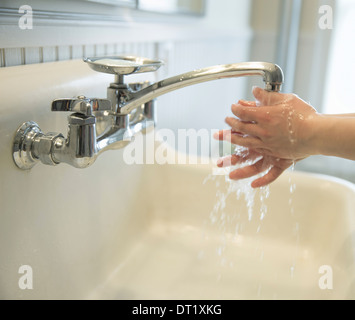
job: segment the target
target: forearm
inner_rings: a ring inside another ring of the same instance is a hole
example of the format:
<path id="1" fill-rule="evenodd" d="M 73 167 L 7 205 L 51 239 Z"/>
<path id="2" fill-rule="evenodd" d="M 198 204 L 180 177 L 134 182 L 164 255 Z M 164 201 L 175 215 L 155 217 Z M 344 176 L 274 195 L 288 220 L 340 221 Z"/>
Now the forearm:
<path id="1" fill-rule="evenodd" d="M 312 132 L 310 141 L 310 145 L 314 148 L 316 154 L 339 157 L 348 159 L 355 160 L 355 114 L 348 114 L 346 115 L 319 115 L 312 120 L 310 125 Z"/>

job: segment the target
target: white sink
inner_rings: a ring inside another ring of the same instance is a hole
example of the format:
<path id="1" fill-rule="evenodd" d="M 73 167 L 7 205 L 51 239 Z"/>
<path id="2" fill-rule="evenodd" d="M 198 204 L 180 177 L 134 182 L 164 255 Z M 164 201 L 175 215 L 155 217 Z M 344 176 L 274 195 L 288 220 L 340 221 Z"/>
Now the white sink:
<path id="1" fill-rule="evenodd" d="M 235 191 L 226 198 L 224 210 L 214 208 L 230 185 L 221 175 L 203 182 L 213 170 L 208 166 L 195 166 L 181 165 L 155 166 L 145 166 L 140 188 L 136 194 L 136 207 L 131 209 L 139 213 L 143 220 L 137 222 L 142 230 L 126 240 L 120 261 L 104 283 L 96 288 L 88 297 L 94 299 L 355 299 L 354 277 L 355 273 L 354 248 L 355 187 L 350 183 L 324 176 L 293 172 L 287 172 L 269 188 L 269 197 L 261 202 L 260 196 L 266 198 L 268 190 L 256 190 L 253 209 L 249 209 L 242 193 L 238 200 Z"/>

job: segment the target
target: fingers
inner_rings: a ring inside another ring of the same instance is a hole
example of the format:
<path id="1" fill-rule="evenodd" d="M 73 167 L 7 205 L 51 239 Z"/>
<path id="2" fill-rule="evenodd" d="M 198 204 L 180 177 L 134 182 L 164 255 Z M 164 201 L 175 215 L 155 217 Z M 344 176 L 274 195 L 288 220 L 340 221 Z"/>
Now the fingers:
<path id="1" fill-rule="evenodd" d="M 244 136 L 240 134 L 230 134 L 232 135 L 226 137 L 232 144 L 237 145 L 248 148 L 255 149 L 259 149 L 263 147 L 262 142 L 258 137 L 248 136 Z"/>
<path id="2" fill-rule="evenodd" d="M 249 106 L 242 104 L 234 104 L 231 109 L 233 114 L 242 121 L 247 122 L 257 123 L 259 118 L 260 118 L 260 112 L 262 112 L 260 108 L 255 106 Z"/>
<path id="3" fill-rule="evenodd" d="M 247 149 L 243 151 L 236 154 L 231 155 L 218 160 L 217 162 L 217 166 L 220 167 L 226 167 L 233 166 L 237 164 L 243 163 L 247 161 L 252 161 L 262 156 L 259 153 L 252 150 Z"/>
<path id="4" fill-rule="evenodd" d="M 254 107 L 250 106 L 246 106 L 243 104 L 236 104 L 231 107 L 232 112 L 240 121 L 247 122 L 264 126 L 270 123 L 275 118 L 275 113 L 279 113 L 281 111 L 274 106 Z"/>
<path id="5" fill-rule="evenodd" d="M 249 101 L 241 100 L 236 104 L 232 105 L 232 111 L 234 115 L 238 117 L 241 121 L 246 122 L 252 122 L 256 123 L 268 121 L 271 119 L 271 115 L 275 110 L 275 106 L 280 104 L 285 103 L 286 100 L 290 99 L 290 95 L 280 93 L 276 92 L 269 92 L 257 87 L 253 89 L 253 93 L 257 101 Z"/>
<path id="6" fill-rule="evenodd" d="M 250 107 L 256 107 L 258 106 L 256 101 L 249 101 L 243 100 L 239 100 L 238 103 L 239 104 L 243 106 Z"/>
<path id="7" fill-rule="evenodd" d="M 259 101 L 261 105 L 265 106 L 269 106 L 278 104 L 284 101 L 285 99 L 285 94 L 280 93 L 276 92 L 270 92 L 262 89 L 256 86 L 253 90 L 253 94 L 257 101 Z"/>
<path id="8" fill-rule="evenodd" d="M 232 130 L 222 130 L 214 134 L 214 138 L 218 140 L 221 140 L 229 142 L 235 145 L 237 145 L 253 149 L 261 148 L 263 147 L 262 142 L 258 137 L 248 136 L 246 136 L 240 133 L 236 132 Z"/>
<path id="9" fill-rule="evenodd" d="M 230 141 L 231 138 L 229 137 L 233 134 L 239 134 L 236 132 L 231 131 L 233 130 L 221 130 L 213 134 L 214 139 L 224 141 Z"/>
<path id="10" fill-rule="evenodd" d="M 262 129 L 254 123 L 239 121 L 241 120 L 235 118 L 227 117 L 226 119 L 226 123 L 236 132 L 240 132 L 244 134 L 244 135 L 248 135 L 260 138 L 263 134 L 263 129 Z"/>
<path id="11" fill-rule="evenodd" d="M 233 154 L 234 155 L 228 156 L 218 160 L 217 162 L 217 166 L 221 168 L 226 167 L 233 166 L 239 163 L 243 162 L 244 157 Z"/>
<path id="12" fill-rule="evenodd" d="M 289 160 L 283 159 L 279 159 L 264 157 L 252 165 L 237 169 L 230 173 L 229 177 L 233 180 L 237 180 L 249 178 L 260 174 L 268 170 L 268 172 L 263 176 L 255 180 L 251 184 L 252 188 L 258 188 L 263 187 L 270 184 L 276 180 L 285 170 L 291 166 L 293 162 Z"/>
<path id="13" fill-rule="evenodd" d="M 262 177 L 253 181 L 251 185 L 253 189 L 254 188 L 260 188 L 268 185 L 275 181 L 286 169 L 287 168 L 284 169 L 279 167 L 275 167 L 275 166 L 271 168 L 269 172 Z"/>
<path id="14" fill-rule="evenodd" d="M 274 106 L 281 103 L 285 102 L 286 96 L 288 95 L 282 93 L 274 92 L 269 92 L 258 87 L 253 88 L 253 93 L 257 101 L 253 101 L 239 100 L 237 104 L 232 105 L 232 111 L 240 120 L 248 122 L 258 122 L 259 116 L 264 117 L 264 115 L 269 113 L 271 111 L 266 109 L 269 106 Z M 260 105 L 264 107 L 260 109 Z"/>
<path id="15" fill-rule="evenodd" d="M 229 174 L 230 179 L 235 180 L 239 180 L 249 178 L 253 176 L 257 175 L 268 169 L 265 165 L 264 163 L 264 159 L 261 159 L 255 163 L 249 166 L 248 166 L 235 170 Z"/>

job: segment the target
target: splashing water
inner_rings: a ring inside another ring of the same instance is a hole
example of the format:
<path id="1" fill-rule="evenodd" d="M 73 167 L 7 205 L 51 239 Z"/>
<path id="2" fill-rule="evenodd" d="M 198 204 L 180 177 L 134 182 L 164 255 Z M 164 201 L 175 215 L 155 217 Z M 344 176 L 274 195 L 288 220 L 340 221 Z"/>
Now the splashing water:
<path id="1" fill-rule="evenodd" d="M 247 264 L 253 261 L 250 265 L 261 264 L 257 268 L 265 266 L 269 267 L 273 265 L 273 258 L 269 256 L 271 252 L 263 236 L 263 222 L 267 219 L 268 213 L 267 199 L 270 197 L 270 191 L 269 186 L 261 188 L 257 190 L 251 187 L 251 182 L 258 178 L 257 176 L 242 180 L 236 181 L 229 179 L 229 173 L 239 168 L 253 164 L 261 159 L 261 158 L 227 169 L 224 176 L 209 175 L 203 183 L 214 182 L 216 187 L 216 199 L 215 204 L 209 216 L 209 223 L 213 226 L 218 228 L 220 241 L 217 245 L 216 251 L 216 255 L 220 260 L 220 267 L 230 266 L 232 268 L 243 270 L 242 264 Z M 277 277 L 281 276 L 286 272 L 291 279 L 296 279 L 297 275 L 297 260 L 299 248 L 300 236 L 300 225 L 295 214 L 295 205 L 294 201 L 296 189 L 296 185 L 291 174 L 287 186 L 290 192 L 288 204 L 289 204 L 291 220 L 288 226 L 295 242 L 295 252 L 290 261 L 283 266 L 277 266 L 277 271 L 273 274 Z M 291 109 L 285 107 L 282 111 L 283 115 L 289 120 L 286 124 L 289 133 L 288 138 L 291 145 L 295 144 L 297 140 L 294 124 L 295 112 Z M 231 256 L 233 259 L 233 252 L 228 251 L 229 247 L 234 251 L 240 249 L 240 254 L 236 259 L 234 263 L 227 260 L 227 254 L 232 252 Z M 263 296 L 263 286 L 264 282 L 260 280 L 255 288 L 258 297 Z M 267 158 L 264 158 L 265 171 L 258 176 L 264 175 L 269 171 Z M 238 155 L 242 155 L 247 149 L 238 147 L 234 152 Z M 290 168 L 292 173 L 295 169 L 295 161 Z M 221 280 L 223 274 L 219 272 L 218 279 Z M 228 246 L 231 239 L 234 241 L 232 245 Z M 268 229 L 267 221 L 265 222 L 266 230 Z M 262 106 L 257 100 L 257 106 Z M 272 293 L 276 297 L 277 293 Z M 276 270 L 271 267 L 271 270 Z"/>
<path id="2" fill-rule="evenodd" d="M 217 201 L 210 215 L 211 224 L 216 224 L 219 220 L 222 227 L 231 218 L 224 211 L 227 199 L 231 196 L 235 196 L 236 199 L 239 200 L 244 197 L 247 209 L 248 221 L 252 220 L 254 213 L 255 198 L 257 194 L 261 196 L 259 198 L 261 203 L 260 216 L 260 220 L 263 221 L 267 213 L 267 207 L 265 200 L 269 198 L 270 192 L 269 186 L 263 187 L 258 191 L 251 187 L 251 182 L 258 178 L 256 176 L 241 180 L 231 180 L 229 177 L 229 173 L 239 168 L 251 165 L 261 158 L 251 161 L 247 161 L 242 165 L 226 168 L 224 177 L 211 174 L 207 176 L 203 183 L 204 185 L 209 181 L 214 181 L 217 189 L 216 194 Z M 245 154 L 247 149 L 242 147 L 236 147 L 234 153 L 238 155 Z M 225 191 L 221 190 L 222 181 L 227 187 Z M 266 170 L 258 176 L 266 174 L 269 169 L 267 167 Z"/>
<path id="3" fill-rule="evenodd" d="M 291 267 L 290 268 L 290 272 L 291 278 L 294 278 L 295 274 L 296 264 L 296 259 L 298 255 L 298 251 L 300 240 L 300 225 L 296 218 L 295 213 L 294 199 L 294 195 L 296 190 L 296 185 L 294 181 L 292 179 L 290 174 L 288 181 L 290 187 L 290 191 L 289 204 L 291 217 L 293 218 L 294 222 L 294 226 L 292 232 L 295 239 L 296 249 Z M 291 167 L 291 172 L 295 172 L 295 163 L 294 161 Z"/>
<path id="4" fill-rule="evenodd" d="M 250 235 L 250 231 L 254 232 L 252 243 L 253 249 L 250 253 L 253 257 L 258 257 L 256 261 L 262 266 L 265 260 L 266 264 L 270 263 L 269 251 L 264 252 L 265 246 L 262 230 L 263 222 L 268 217 L 268 209 L 267 200 L 270 196 L 270 187 L 268 186 L 258 189 L 251 188 L 251 182 L 258 178 L 257 176 L 237 181 L 229 179 L 229 173 L 239 168 L 253 164 L 261 159 L 256 159 L 257 160 L 228 168 L 223 176 L 211 174 L 205 178 L 204 184 L 214 182 L 216 189 L 216 200 L 213 208 L 209 216 L 209 224 L 218 229 L 218 242 L 215 248 L 215 253 L 218 258 L 220 267 L 223 268 L 229 267 L 235 270 L 242 267 L 238 264 L 244 262 L 231 251 L 238 250 L 238 246 L 243 253 L 244 248 L 245 232 Z M 295 214 L 294 197 L 296 189 L 296 185 L 291 175 L 289 178 L 288 183 L 290 193 L 289 202 L 289 206 L 294 222 L 292 229 L 297 248 L 293 259 L 288 266 L 289 275 L 293 280 L 297 270 L 296 266 L 300 236 L 299 233 L 299 224 L 296 219 Z M 256 289 L 258 298 L 262 296 L 262 281 Z M 217 278 L 218 282 L 222 281 L 222 268 Z M 290 171 L 295 171 L 295 163 L 292 164 Z M 246 151 L 240 148 L 235 153 Z M 264 175 L 268 172 L 267 168 L 260 176 Z M 231 239 L 234 244 L 231 246 Z M 247 246 L 251 246 L 249 241 Z M 274 296 L 278 293 L 274 291 Z"/>
<path id="5" fill-rule="evenodd" d="M 260 159 L 252 161 L 248 161 L 241 166 L 240 165 L 228 168 L 225 172 L 224 176 L 210 174 L 205 180 L 204 185 L 209 181 L 215 182 L 216 192 L 216 200 L 209 217 L 209 223 L 218 229 L 219 233 L 219 242 L 216 249 L 216 254 L 220 260 L 220 265 L 233 267 L 234 263 L 230 261 L 226 258 L 226 252 L 228 241 L 232 238 L 237 242 L 238 237 L 243 231 L 245 224 L 255 219 L 258 219 L 258 225 L 255 230 L 255 234 L 259 233 L 262 227 L 262 223 L 266 216 L 268 208 L 266 202 L 270 194 L 270 190 L 268 186 L 259 189 L 259 190 L 251 188 L 251 183 L 257 177 L 253 177 L 241 180 L 230 180 L 229 173 L 235 169 L 250 165 Z M 236 154 L 245 153 L 246 149 L 239 147 L 235 151 Z M 238 206 L 230 206 L 230 200 L 235 204 L 234 199 L 237 200 Z M 256 215 L 256 203 L 259 210 L 259 215 Z M 239 200 L 244 200 L 245 206 L 239 205 L 243 203 Z M 259 255 L 263 257 L 263 252 Z"/>
<path id="6" fill-rule="evenodd" d="M 293 196 L 293 193 L 294 195 L 296 189 L 296 185 L 292 180 L 291 175 L 288 180 L 288 181 L 290 188 L 290 194 L 289 203 L 291 210 L 291 215 L 294 216 Z M 294 161 L 291 167 L 291 172 L 294 172 L 295 170 L 295 163 Z"/>
<path id="7" fill-rule="evenodd" d="M 293 124 L 293 120 L 295 113 L 293 109 L 289 109 L 288 112 L 288 124 L 289 140 L 292 146 L 293 145 L 296 143 L 295 133 L 295 130 Z"/>

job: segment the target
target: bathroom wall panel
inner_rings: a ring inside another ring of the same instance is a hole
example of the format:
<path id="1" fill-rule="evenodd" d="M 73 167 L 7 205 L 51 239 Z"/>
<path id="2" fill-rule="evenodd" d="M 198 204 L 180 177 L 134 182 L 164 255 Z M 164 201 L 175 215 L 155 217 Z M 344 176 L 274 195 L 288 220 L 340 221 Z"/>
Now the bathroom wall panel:
<path id="1" fill-rule="evenodd" d="M 23 65 L 25 64 L 25 60 L 24 49 L 22 48 L 7 48 L 3 50 L 4 58 L 4 67 L 7 67 L 19 65 Z"/>
<path id="2" fill-rule="evenodd" d="M 23 48 L 24 52 L 24 64 L 30 64 L 39 63 L 43 62 L 43 52 L 42 48 L 34 47 L 30 47 L 26 48 Z"/>
<path id="3" fill-rule="evenodd" d="M 43 47 L 39 49 L 42 50 L 42 62 L 48 62 L 57 61 L 57 48 L 55 47 Z"/>
<path id="4" fill-rule="evenodd" d="M 92 44 L 84 45 L 78 44 L 63 46 L 52 46 L 30 47 L 8 48 L 4 48 L 0 49 L 0 67 L 5 67 L 49 62 L 79 59 L 88 56 L 119 54 L 127 53 L 128 54 L 134 54 L 154 58 L 156 53 L 155 47 L 157 43 L 144 42 L 142 43 L 118 43 L 96 44 Z"/>

